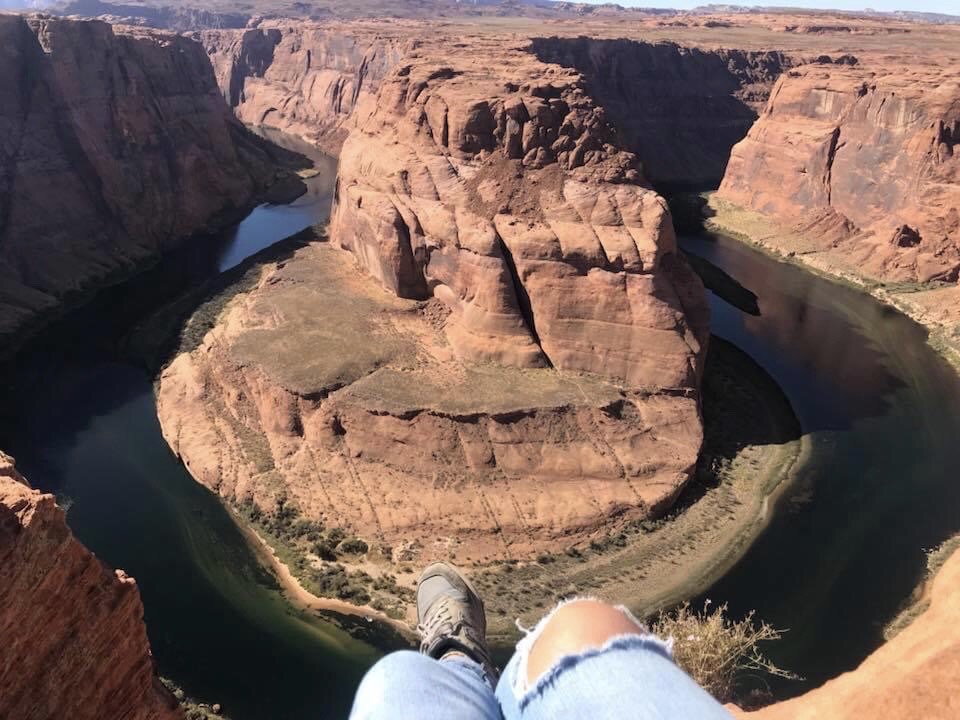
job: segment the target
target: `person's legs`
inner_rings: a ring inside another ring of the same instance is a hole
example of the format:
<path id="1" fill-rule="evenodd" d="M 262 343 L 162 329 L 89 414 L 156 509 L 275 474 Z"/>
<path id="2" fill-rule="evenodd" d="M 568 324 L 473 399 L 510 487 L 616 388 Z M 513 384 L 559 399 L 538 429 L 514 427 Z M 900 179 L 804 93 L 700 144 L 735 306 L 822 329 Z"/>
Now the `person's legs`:
<path id="1" fill-rule="evenodd" d="M 420 654 L 409 651 L 393 653 L 383 658 L 365 675 L 355 698 L 350 720 L 396 720 L 429 718 L 437 720 L 502 720 L 493 688 L 496 681 L 496 670 L 490 658 L 485 636 L 486 622 L 483 603 L 471 585 L 452 565 L 435 563 L 424 570 L 417 587 L 418 630 L 421 636 Z"/>
<path id="2" fill-rule="evenodd" d="M 729 719 L 731 714 L 673 663 L 668 645 L 649 634 L 624 610 L 590 600 L 578 600 L 563 605 L 546 617 L 520 642 L 500 681 L 496 693 L 505 720 L 535 720 L 559 718 L 590 718 L 594 720 L 629 718 L 636 720 L 700 720 Z"/>
<path id="3" fill-rule="evenodd" d="M 349 720 L 501 720 L 500 710 L 493 692 L 493 679 L 488 676 L 482 666 L 463 655 L 449 654 L 440 661 L 412 651 L 398 651 L 386 656 L 373 666 L 363 679 L 355 697 Z"/>

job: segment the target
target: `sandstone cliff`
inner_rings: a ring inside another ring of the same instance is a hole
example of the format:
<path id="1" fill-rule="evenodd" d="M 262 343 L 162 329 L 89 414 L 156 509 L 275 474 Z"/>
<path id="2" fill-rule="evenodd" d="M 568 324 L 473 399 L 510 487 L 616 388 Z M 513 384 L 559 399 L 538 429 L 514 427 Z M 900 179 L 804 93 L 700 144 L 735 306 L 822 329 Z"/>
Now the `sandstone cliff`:
<path id="1" fill-rule="evenodd" d="M 573 37 L 524 38 L 518 34 L 510 41 L 530 43 L 530 50 L 541 62 L 558 64 L 582 73 L 584 88 L 602 107 L 621 135 L 621 145 L 639 156 L 646 179 L 656 182 L 701 186 L 718 184 L 732 146 L 746 135 L 780 74 L 798 61 L 799 54 L 762 50 L 699 49 L 675 44 Z M 436 32 L 421 25 L 418 32 L 377 23 L 355 23 L 332 26 L 294 25 L 274 20 L 246 30 L 205 31 L 196 35 L 210 54 L 223 93 L 241 120 L 252 125 L 266 124 L 302 136 L 336 152 L 346 135 L 346 122 L 359 106 L 362 113 L 372 111 L 371 101 L 389 71 L 422 42 L 411 38 Z M 465 38 L 461 50 L 474 41 Z"/>
<path id="2" fill-rule="evenodd" d="M 584 74 L 588 89 L 620 131 L 626 147 L 636 153 L 642 162 L 644 175 L 653 182 L 700 187 L 717 185 L 723 175 L 731 147 L 746 136 L 780 74 L 798 60 L 782 52 L 685 47 L 669 42 L 652 43 L 621 39 L 608 39 L 551 37 L 533 39 L 532 50 L 541 60 L 573 68 Z"/>
<path id="3" fill-rule="evenodd" d="M 135 582 L 120 571 L 111 571 L 73 537 L 53 496 L 32 490 L 14 468 L 11 459 L 0 452 L 0 662 L 0 717 L 19 720 L 47 720 L 51 718 L 130 720 L 172 720 L 183 716 L 175 700 L 157 681 L 143 620 L 143 609 Z"/>
<path id="4" fill-rule="evenodd" d="M 802 696 L 741 716 L 749 720 L 808 720 L 827 718 L 833 720 L 922 718 L 926 720 L 949 720 L 960 716 L 960 637 L 956 631 L 960 621 L 960 552 L 955 552 L 934 579 L 930 607 L 906 629 L 871 655 L 855 670 L 845 674 Z"/>
<path id="5" fill-rule="evenodd" d="M 675 498 L 695 463 L 702 437 L 697 398 L 708 319 L 702 286 L 678 256 L 666 202 L 646 186 L 635 156 L 618 145 L 619 137 L 577 72 L 537 61 L 526 40 L 508 48 L 499 40 L 471 39 L 469 54 L 444 37 L 409 52 L 384 79 L 368 111 L 353 114 L 343 150 L 330 235 L 335 248 L 311 246 L 264 272 L 256 289 L 236 299 L 199 349 L 178 357 L 162 375 L 157 406 L 166 438 L 198 479 L 234 501 L 252 500 L 269 512 L 281 501 L 307 516 L 389 544 L 411 543 L 428 555 L 450 555 L 473 562 L 559 549 L 599 531 L 662 511 Z"/>
<path id="6" fill-rule="evenodd" d="M 784 236 L 783 248 L 817 256 L 815 263 L 835 272 L 892 282 L 956 281 L 960 270 L 960 86 L 953 72 L 957 59 L 943 61 L 872 58 L 855 66 L 804 66 L 788 72 L 779 80 L 762 115 L 745 140 L 735 147 L 718 196 L 778 221 L 798 237 L 790 245 Z"/>
<path id="7" fill-rule="evenodd" d="M 66 299 L 135 267 L 216 220 L 247 205 L 272 176 L 271 163 L 261 147 L 230 114 L 219 93 L 209 62 L 198 44 L 181 37 L 111 27 L 103 23 L 0 15 L 0 44 L 5 65 L 0 84 L 0 333 L 9 336 Z"/>
<path id="8" fill-rule="evenodd" d="M 393 36 L 385 29 L 374 31 L 362 28 L 325 28 L 318 26 L 295 27 L 288 24 L 261 23 L 256 29 L 207 31 L 196 35 L 206 49 L 225 97 L 239 119 L 250 125 L 267 125 L 315 142 L 335 153 L 347 134 L 343 124 L 366 103 L 371 101 L 390 68 L 398 62 L 403 49 L 413 44 L 412 40 Z"/>

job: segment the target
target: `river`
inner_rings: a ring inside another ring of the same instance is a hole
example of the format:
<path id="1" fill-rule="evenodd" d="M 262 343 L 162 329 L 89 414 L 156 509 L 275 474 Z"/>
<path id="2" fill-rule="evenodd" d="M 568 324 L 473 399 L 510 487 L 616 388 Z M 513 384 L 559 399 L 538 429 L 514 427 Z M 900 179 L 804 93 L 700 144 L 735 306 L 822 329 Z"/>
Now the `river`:
<path id="1" fill-rule="evenodd" d="M 734 617 L 756 609 L 758 617 L 790 632 L 766 650 L 773 660 L 806 678 L 803 682 L 773 682 L 777 697 L 791 696 L 854 667 L 882 642 L 883 628 L 925 576 L 926 552 L 960 529 L 960 382 L 956 373 L 926 342 L 926 329 L 864 293 L 821 278 L 792 264 L 779 262 L 745 244 L 721 235 L 681 236 L 681 247 L 715 265 L 757 296 L 758 315 L 738 309 L 711 292 L 712 332 L 745 350 L 775 379 L 791 402 L 810 451 L 786 494 L 780 498 L 767 528 L 737 565 L 702 596 L 716 603 L 727 602 Z"/>
<path id="2" fill-rule="evenodd" d="M 380 653 L 333 625 L 293 609 L 280 595 L 271 576 L 263 571 L 247 541 L 218 499 L 194 480 L 166 446 L 156 415 L 151 375 L 137 362 L 128 359 L 123 339 L 152 310 L 238 264 L 249 255 L 329 216 L 336 171 L 334 159 L 319 157 L 320 175 L 308 181 L 308 193 L 288 206 L 261 205 L 235 227 L 215 237 L 195 241 L 136 278 L 100 294 L 93 302 L 64 318 L 23 352 L 7 377 L 0 417 L 0 447 L 14 456 L 22 473 L 39 489 L 56 493 L 68 510 L 68 521 L 77 537 L 110 565 L 123 568 L 137 579 L 144 603 L 149 637 L 161 673 L 204 702 L 219 702 L 234 720 L 344 717 L 357 682 Z"/>
<path id="3" fill-rule="evenodd" d="M 104 560 L 136 576 L 143 597 L 149 635 L 160 670 L 201 700 L 220 703 L 234 720 L 344 717 L 357 681 L 379 653 L 332 625 L 288 606 L 217 498 L 194 481 L 165 445 L 156 417 L 151 374 L 130 357 L 124 338 L 157 308 L 242 261 L 247 256 L 329 215 L 336 165 L 328 158 L 304 197 L 289 206 L 261 206 L 230 231 L 172 254 L 157 266 L 72 313 L 20 354 L 6 377 L 0 416 L 0 447 L 14 455 L 22 472 L 37 486 L 60 496 L 75 534 Z M 711 295 L 715 332 L 748 352 L 780 383 L 795 408 L 813 452 L 790 492 L 780 502 L 770 525 L 749 553 L 707 594 L 716 602 L 727 601 L 736 615 L 755 608 L 762 618 L 791 631 L 769 654 L 813 684 L 854 665 L 879 643 L 882 624 L 894 614 L 922 574 L 925 551 L 957 529 L 960 411 L 960 384 L 952 370 L 925 344 L 923 329 L 864 295 L 823 280 L 720 236 L 683 237 L 683 246 L 721 268 L 756 294 L 760 315 L 750 315 Z M 778 696 L 798 692 L 805 684 L 777 688 Z"/>

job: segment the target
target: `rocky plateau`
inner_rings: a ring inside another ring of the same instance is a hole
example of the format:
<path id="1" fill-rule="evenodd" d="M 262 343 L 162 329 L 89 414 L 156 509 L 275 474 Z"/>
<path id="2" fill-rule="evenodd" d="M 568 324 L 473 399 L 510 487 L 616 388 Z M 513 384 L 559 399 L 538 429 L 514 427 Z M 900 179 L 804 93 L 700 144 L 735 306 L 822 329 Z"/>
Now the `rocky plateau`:
<path id="1" fill-rule="evenodd" d="M 251 500 L 268 512 L 282 499 L 311 519 L 340 523 L 362 537 L 419 548 L 424 558 L 455 551 L 469 563 L 560 548 L 612 524 L 650 516 L 667 508 L 693 470 L 701 439 L 697 394 L 708 322 L 701 283 L 678 256 L 667 205 L 649 186 L 576 71 L 541 62 L 526 49 L 477 40 L 466 58 L 445 41 L 412 47 L 349 116 L 330 231 L 331 248 L 308 249 L 265 273 L 256 290 L 238 298 L 200 348 L 177 358 L 162 374 L 157 404 L 165 435 L 199 480 L 237 503 Z M 344 127 L 332 105 L 318 108 L 335 134 Z M 246 451 L 250 436 L 260 438 L 257 455 Z M 355 316 L 363 301 L 377 312 Z M 350 279 L 353 263 L 366 278 Z"/>

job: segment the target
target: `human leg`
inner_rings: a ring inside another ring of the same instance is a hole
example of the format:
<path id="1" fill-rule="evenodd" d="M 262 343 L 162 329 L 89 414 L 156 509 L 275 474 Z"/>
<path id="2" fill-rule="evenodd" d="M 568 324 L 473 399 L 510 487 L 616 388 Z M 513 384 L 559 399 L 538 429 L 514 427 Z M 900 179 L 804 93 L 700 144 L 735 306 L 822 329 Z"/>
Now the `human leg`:
<path id="1" fill-rule="evenodd" d="M 357 692 L 349 720 L 423 720 L 427 718 L 438 720 L 500 720 L 501 716 L 493 690 L 492 680 L 479 664 L 462 655 L 450 654 L 439 661 L 426 655 L 407 650 L 389 654 L 376 663 L 365 675 Z"/>
<path id="2" fill-rule="evenodd" d="M 668 645 L 649 634 L 625 611 L 591 600 L 579 600 L 562 605 L 545 618 L 518 644 L 516 652 L 504 672 L 496 692 L 505 720 L 535 720 L 561 718 L 590 718 L 596 720 L 627 718 L 638 720 L 699 720 L 730 719 L 729 713 L 696 683 L 673 663 Z"/>
<path id="3" fill-rule="evenodd" d="M 429 718 L 439 720 L 502 720 L 493 689 L 497 675 L 486 644 L 486 620 L 482 601 L 468 581 L 453 567 L 444 563 L 436 563 L 423 570 L 417 589 L 418 630 L 421 636 L 420 654 L 404 651 L 390 654 L 377 663 L 365 676 L 356 695 L 350 720 L 399 720 Z"/>

